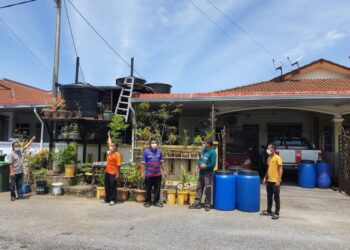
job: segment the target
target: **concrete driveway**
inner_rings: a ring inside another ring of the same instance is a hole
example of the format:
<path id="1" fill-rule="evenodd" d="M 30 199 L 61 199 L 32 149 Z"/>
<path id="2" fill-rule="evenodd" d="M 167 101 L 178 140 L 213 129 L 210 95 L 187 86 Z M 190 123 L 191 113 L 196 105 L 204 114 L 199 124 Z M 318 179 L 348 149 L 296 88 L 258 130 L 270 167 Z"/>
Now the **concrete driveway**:
<path id="1" fill-rule="evenodd" d="M 227 212 L 213 210 L 209 212 L 202 210 L 190 210 L 186 207 L 172 206 L 144 208 L 140 203 L 128 202 L 111 207 L 94 199 L 79 198 L 67 196 L 58 197 L 33 195 L 30 199 L 10 202 L 8 193 L 0 193 L 0 249 L 7 249 L 350 249 L 350 198 L 332 190 L 322 190 L 318 189 L 308 190 L 292 186 L 283 186 L 281 192 L 282 201 L 281 216 L 280 220 L 274 221 L 267 217 L 263 217 L 256 213 L 245 213 L 237 211 Z M 265 189 L 262 185 L 261 208 L 266 208 Z"/>

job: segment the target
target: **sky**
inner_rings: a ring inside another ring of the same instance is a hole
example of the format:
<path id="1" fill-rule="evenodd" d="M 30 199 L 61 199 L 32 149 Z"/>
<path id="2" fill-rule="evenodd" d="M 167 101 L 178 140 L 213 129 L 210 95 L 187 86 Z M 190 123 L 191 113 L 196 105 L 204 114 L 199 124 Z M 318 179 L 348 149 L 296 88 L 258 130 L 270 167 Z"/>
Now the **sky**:
<path id="1" fill-rule="evenodd" d="M 279 75 L 272 62 L 273 57 L 278 65 L 283 64 L 283 73 L 293 69 L 287 60 L 288 56 L 294 59 L 304 56 L 299 62 L 301 66 L 322 58 L 350 67 L 350 33 L 350 1 L 346 0 L 272 0 L 266 1 L 258 0 L 197 0 L 70 0 L 97 30 L 123 58 L 129 61 L 131 56 L 135 56 L 135 70 L 149 82 L 163 82 L 173 85 L 172 92 L 182 93 L 211 91 L 234 87 L 271 79 Z M 55 0 L 37 0 L 31 3 L 0 10 L 0 17 L 33 53 L 35 57 L 13 36 L 0 21 L 0 78 L 7 78 L 47 90 L 51 89 L 52 79 L 56 13 Z M 130 75 L 130 68 L 111 51 L 74 10 L 67 0 L 66 1 L 68 11 L 85 81 L 94 85 L 114 86 L 116 78 Z M 64 6 L 62 6 L 61 40 L 60 49 L 59 83 L 63 84 L 75 82 L 75 55 Z M 0 0 L 0 6 L 18 2 L 23 0 Z M 210 2 L 242 28 L 240 29 L 210 4 Z"/>

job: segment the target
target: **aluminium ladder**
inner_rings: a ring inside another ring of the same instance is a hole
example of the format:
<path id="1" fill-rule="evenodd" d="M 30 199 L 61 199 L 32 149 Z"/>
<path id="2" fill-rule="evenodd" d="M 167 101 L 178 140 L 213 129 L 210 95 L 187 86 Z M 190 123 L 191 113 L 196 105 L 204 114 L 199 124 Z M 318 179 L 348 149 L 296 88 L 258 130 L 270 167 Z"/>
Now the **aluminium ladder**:
<path id="1" fill-rule="evenodd" d="M 124 117 L 126 123 L 128 120 L 128 118 L 131 105 L 131 99 L 133 91 L 135 79 L 134 77 L 125 77 L 121 92 L 119 96 L 117 105 L 114 114 L 118 116 Z"/>

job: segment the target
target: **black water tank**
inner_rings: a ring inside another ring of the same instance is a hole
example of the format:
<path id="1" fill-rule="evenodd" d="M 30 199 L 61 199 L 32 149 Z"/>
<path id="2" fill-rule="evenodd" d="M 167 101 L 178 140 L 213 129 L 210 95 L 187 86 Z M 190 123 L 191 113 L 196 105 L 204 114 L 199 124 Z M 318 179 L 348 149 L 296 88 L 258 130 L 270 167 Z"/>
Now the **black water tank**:
<path id="1" fill-rule="evenodd" d="M 135 77 L 134 76 L 135 81 L 134 79 L 134 91 L 137 92 L 144 92 L 145 90 L 145 86 L 146 80 L 141 78 Z M 122 87 L 124 87 L 124 82 L 126 77 L 124 77 L 116 79 L 116 84 Z"/>
<path id="2" fill-rule="evenodd" d="M 155 93 L 165 93 L 167 94 L 171 92 L 172 85 L 164 83 L 149 83 L 147 84 L 146 85 L 146 86 L 151 88 L 153 89 Z"/>
<path id="3" fill-rule="evenodd" d="M 101 99 L 101 90 L 89 84 L 85 83 L 77 83 L 64 85 L 60 85 L 60 90 L 62 94 L 62 98 L 66 101 L 66 109 L 72 111 L 78 111 L 78 106 L 79 104 L 83 113 L 83 117 L 93 117 L 97 116 L 98 110 L 97 104 Z"/>

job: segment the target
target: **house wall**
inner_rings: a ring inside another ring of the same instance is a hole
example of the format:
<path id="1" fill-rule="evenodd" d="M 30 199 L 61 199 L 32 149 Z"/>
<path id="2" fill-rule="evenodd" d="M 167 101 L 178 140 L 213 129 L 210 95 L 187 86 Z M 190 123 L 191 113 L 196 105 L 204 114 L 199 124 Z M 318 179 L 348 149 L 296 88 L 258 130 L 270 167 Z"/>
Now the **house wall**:
<path id="1" fill-rule="evenodd" d="M 315 69 L 315 70 L 303 74 L 299 74 L 291 78 L 291 80 L 314 79 L 340 79 L 349 78 L 349 75 L 346 75 L 331 71 L 323 69 Z"/>

